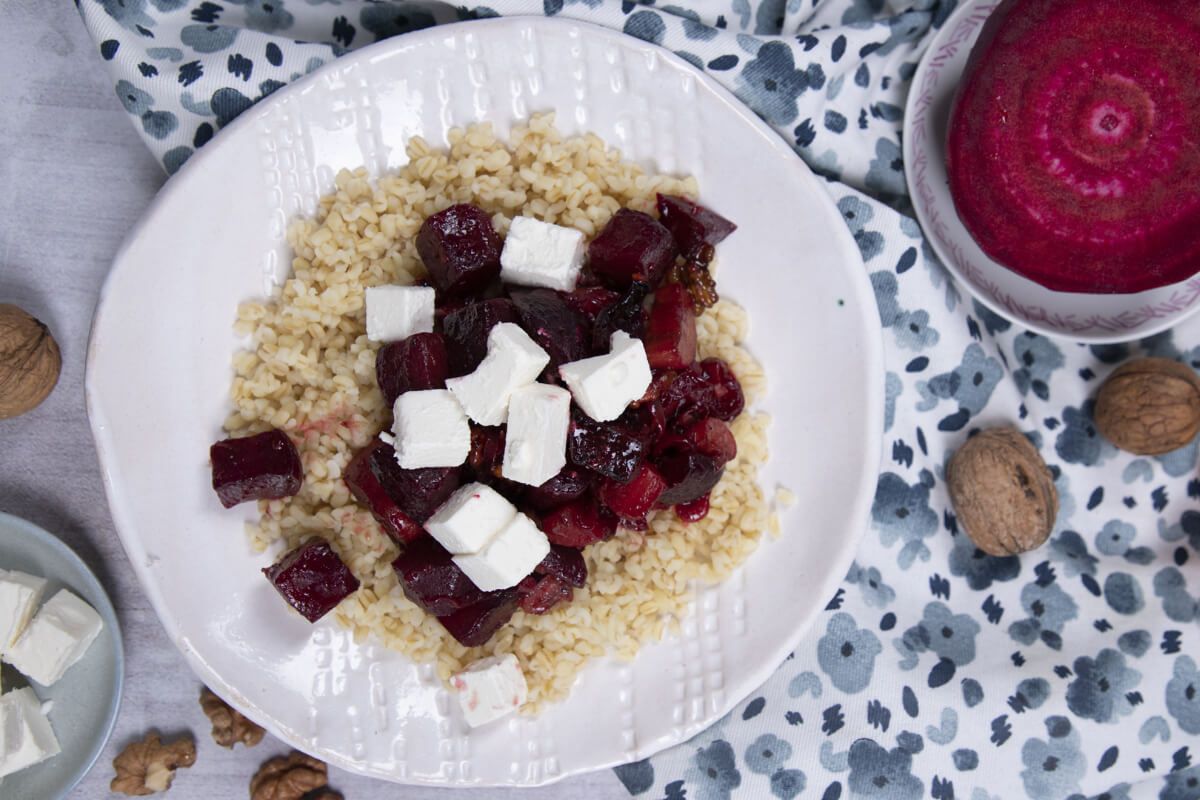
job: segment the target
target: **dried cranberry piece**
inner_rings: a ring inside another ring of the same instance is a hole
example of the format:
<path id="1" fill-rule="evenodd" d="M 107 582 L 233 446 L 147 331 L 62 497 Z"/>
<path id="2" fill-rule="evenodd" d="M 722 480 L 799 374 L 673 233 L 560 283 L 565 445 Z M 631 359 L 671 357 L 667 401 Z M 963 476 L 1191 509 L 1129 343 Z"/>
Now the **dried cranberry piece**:
<path id="1" fill-rule="evenodd" d="M 294 495 L 299 491 L 303 480 L 303 468 L 297 448 L 282 430 L 274 429 L 253 436 L 227 439 L 213 444 L 209 450 L 212 469 L 212 485 L 222 505 L 229 508 L 247 500 L 276 499 Z"/>
<path id="2" fill-rule="evenodd" d="M 567 547 L 582 548 L 595 542 L 609 538 L 615 534 L 619 522 L 613 515 L 589 498 L 579 500 L 557 508 L 547 513 L 542 521 L 541 526 L 551 543 Z"/>
<path id="3" fill-rule="evenodd" d="M 573 414 L 568 436 L 568 460 L 574 465 L 587 468 L 599 474 L 620 482 L 629 480 L 645 458 L 646 444 L 642 439 L 617 424 L 605 424 L 593 421 L 580 411 Z"/>
<path id="4" fill-rule="evenodd" d="M 575 310 L 594 323 L 598 314 L 621 298 L 618 293 L 602 287 L 593 286 L 589 287 L 577 288 L 563 297 L 564 301 Z"/>
<path id="5" fill-rule="evenodd" d="M 666 482 L 656 469 L 644 463 L 627 483 L 619 483 L 610 480 L 602 483 L 598 494 L 601 501 L 606 507 L 623 520 L 638 520 L 644 518 L 667 488 Z"/>
<path id="6" fill-rule="evenodd" d="M 442 322 L 449 363 L 450 376 L 462 376 L 474 371 L 486 356 L 488 336 L 492 327 L 503 322 L 515 323 L 519 320 L 515 308 L 510 300 L 501 297 L 467 304 L 447 314 Z"/>
<path id="7" fill-rule="evenodd" d="M 416 241 L 417 250 L 428 272 L 431 284 L 441 292 L 460 295 L 481 290 L 499 276 L 502 241 L 492 225 L 491 217 L 482 208 L 469 204 L 457 204 L 428 217 L 419 230 Z"/>
<path id="8" fill-rule="evenodd" d="M 715 245 L 722 241 L 738 228 L 735 224 L 716 213 L 688 199 L 678 196 L 658 194 L 656 204 L 660 221 L 670 232 L 680 253 L 686 258 L 694 256 L 704 244 Z"/>
<path id="9" fill-rule="evenodd" d="M 682 521 L 686 523 L 690 523 L 698 521 L 704 518 L 710 510 L 710 496 L 706 494 L 700 497 L 686 503 L 677 504 L 674 508 L 676 516 Z"/>
<path id="10" fill-rule="evenodd" d="M 582 554 L 578 549 L 552 544 L 548 554 L 534 571 L 538 574 L 555 576 L 572 586 L 580 588 L 585 585 L 588 573 L 585 561 Z"/>
<path id="11" fill-rule="evenodd" d="M 378 476 L 379 472 L 373 465 L 378 452 L 381 459 L 389 459 L 394 463 L 394 453 L 393 448 L 376 439 L 372 444 L 360 451 L 351 461 L 344 472 L 343 479 L 353 495 L 360 504 L 367 508 L 386 534 L 398 543 L 411 541 L 424 535 L 424 529 L 398 506 L 385 489 Z"/>
<path id="12" fill-rule="evenodd" d="M 654 303 L 649 314 L 644 342 L 647 358 L 651 367 L 657 369 L 685 369 L 696 359 L 697 347 L 696 317 L 688 291 L 680 284 L 672 283 L 660 287 L 655 293 Z"/>
<path id="13" fill-rule="evenodd" d="M 593 482 L 591 475 L 585 470 L 568 465 L 557 474 L 539 486 L 528 489 L 523 496 L 524 503 L 537 512 L 544 512 L 578 499 L 587 493 Z"/>
<path id="14" fill-rule="evenodd" d="M 649 285 L 636 280 L 617 302 L 607 307 L 597 315 L 593 328 L 592 341 L 593 350 L 598 353 L 609 353 L 612 333 L 620 329 L 633 337 L 640 339 L 644 337 L 646 325 L 646 314 L 643 303 L 649 292 Z"/>
<path id="15" fill-rule="evenodd" d="M 723 466 L 734 458 L 737 452 L 737 444 L 732 432 L 728 425 L 720 419 L 714 418 L 708 418 L 692 424 L 683 435 L 691 443 L 695 450 L 714 459 L 719 466 Z"/>
<path id="16" fill-rule="evenodd" d="M 564 294 L 549 288 L 512 292 L 512 301 L 516 308 L 520 325 L 538 345 L 542 347 L 551 358 L 546 372 L 557 376 L 557 367 L 561 364 L 581 359 L 590 355 L 591 336 L 586 318 L 570 306 L 564 299 Z"/>
<path id="17" fill-rule="evenodd" d="M 406 596 L 426 612 L 435 616 L 443 616 L 453 613 L 482 600 L 483 593 L 452 560 L 452 555 L 430 536 L 408 544 L 392 565 Z"/>
<path id="18" fill-rule="evenodd" d="M 674 263 L 677 250 L 669 230 L 649 215 L 628 209 L 621 209 L 616 212 L 602 231 L 593 239 L 588 248 L 588 258 L 590 269 L 603 283 L 617 289 L 624 289 L 637 279 L 655 287 Z"/>
<path id="19" fill-rule="evenodd" d="M 709 358 L 700 362 L 699 366 L 710 389 L 710 400 L 708 406 L 712 415 L 729 423 L 743 411 L 745 404 L 744 394 L 739 382 L 726 362 L 717 358 Z"/>
<path id="20" fill-rule="evenodd" d="M 317 621 L 359 588 L 360 582 L 325 541 L 313 539 L 286 554 L 273 565 L 262 570 L 283 598 L 311 623 Z"/>
<path id="21" fill-rule="evenodd" d="M 657 460 L 656 465 L 669 487 L 658 499 L 658 504 L 663 507 L 690 502 L 709 492 L 719 480 L 724 469 L 711 457 L 695 451 L 671 450 Z"/>
<path id="22" fill-rule="evenodd" d="M 437 389 L 445 388 L 445 380 L 449 375 L 448 356 L 444 338 L 438 333 L 417 333 L 403 340 L 386 344 L 378 351 L 376 359 L 376 372 L 377 382 L 389 407 L 393 405 L 398 396 L 406 391 Z"/>
<path id="23" fill-rule="evenodd" d="M 527 613 L 540 615 L 546 613 L 561 601 L 571 601 L 573 594 L 572 587 L 558 577 L 547 574 L 537 580 L 534 586 L 522 594 L 519 601 L 519 607 Z"/>
<path id="24" fill-rule="evenodd" d="M 462 645 L 472 647 L 483 645 L 511 618 L 517 607 L 518 599 L 518 590 L 513 588 L 484 593 L 480 600 L 454 613 L 437 618 L 446 630 Z"/>

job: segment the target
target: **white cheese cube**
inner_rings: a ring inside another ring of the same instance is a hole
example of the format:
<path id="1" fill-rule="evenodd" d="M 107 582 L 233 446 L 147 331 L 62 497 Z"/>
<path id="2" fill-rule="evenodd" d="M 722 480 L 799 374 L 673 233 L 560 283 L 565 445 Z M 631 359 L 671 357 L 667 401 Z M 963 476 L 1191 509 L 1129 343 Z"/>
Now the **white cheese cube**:
<path id="1" fill-rule="evenodd" d="M 46 584 L 44 579 L 16 571 L 8 571 L 0 570 L 0 656 L 3 656 L 25 629 L 37 608 Z"/>
<path id="2" fill-rule="evenodd" d="M 32 689 L 26 687 L 0 696 L 0 778 L 43 761 L 59 753 L 60 747 L 40 702 Z"/>
<path id="3" fill-rule="evenodd" d="M 487 354 L 476 370 L 469 375 L 446 380 L 447 388 L 455 395 L 470 418 L 481 425 L 493 426 L 502 424 L 506 421 L 509 398 L 514 391 L 533 382 L 549 362 L 549 355 L 529 337 L 517 324 L 500 322 L 489 331 Z"/>
<path id="4" fill-rule="evenodd" d="M 488 542 L 478 553 L 467 555 L 455 555 L 453 560 L 475 585 L 483 591 L 492 591 L 513 587 L 533 571 L 549 553 L 550 547 L 548 539 L 530 518 L 522 513 L 517 513 L 514 519 Z"/>
<path id="5" fill-rule="evenodd" d="M 406 392 L 398 396 L 393 407 L 394 420 L 393 424 L 394 446 L 397 462 L 405 469 L 459 466 L 467 459 L 470 449 L 470 432 L 468 420 L 459 402 L 450 391 L 434 389 Z"/>
<path id="6" fill-rule="evenodd" d="M 462 672 L 451 676 L 450 684 L 458 693 L 459 702 L 465 719 L 470 727 L 478 727 L 508 715 L 526 701 L 528 694 L 527 683 L 516 657 L 510 653 L 499 657 L 483 658 L 473 663 Z"/>
<path id="7" fill-rule="evenodd" d="M 584 237 L 581 231 L 544 222 L 529 217 L 519 216 L 512 220 L 501 254 L 501 279 L 507 283 L 569 291 L 574 289 L 580 273 L 584 254 Z"/>
<path id="8" fill-rule="evenodd" d="M 652 377 L 642 341 L 619 330 L 612 333 L 610 353 L 564 364 L 559 367 L 560 375 L 570 389 L 575 401 L 588 416 L 597 421 L 610 421 L 619 417 L 630 404 L 643 396 L 649 387 Z"/>
<path id="9" fill-rule="evenodd" d="M 386 285 L 367 288 L 365 293 L 367 334 L 371 341 L 389 342 L 402 340 L 416 333 L 433 331 L 435 291 L 432 287 Z"/>
<path id="10" fill-rule="evenodd" d="M 57 682 L 68 669 L 80 660 L 103 628 L 103 621 L 93 608 L 67 589 L 62 589 L 53 596 L 37 613 L 27 628 L 8 652 L 6 660 L 27 677 L 44 686 L 50 686 Z"/>
<path id="11" fill-rule="evenodd" d="M 516 509 L 504 497 L 487 485 L 480 483 L 472 483 L 460 488 L 445 501 L 427 521 L 424 527 L 451 554 L 471 554 L 480 551 L 493 537 L 510 523 L 516 514 Z"/>
<path id="12" fill-rule="evenodd" d="M 518 390 L 510 397 L 505 447 L 502 465 L 502 476 L 510 480 L 538 487 L 560 471 L 566 465 L 566 446 L 570 417 L 571 393 L 560 387 L 535 382 Z"/>

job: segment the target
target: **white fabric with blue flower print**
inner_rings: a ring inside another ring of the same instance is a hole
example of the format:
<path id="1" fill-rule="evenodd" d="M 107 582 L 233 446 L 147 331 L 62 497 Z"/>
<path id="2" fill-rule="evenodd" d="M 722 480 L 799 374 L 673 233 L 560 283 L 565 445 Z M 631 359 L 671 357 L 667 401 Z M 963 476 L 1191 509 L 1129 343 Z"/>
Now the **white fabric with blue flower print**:
<path id="1" fill-rule="evenodd" d="M 667 47 L 729 87 L 769 123 L 821 174 L 860 247 L 877 296 L 887 355 L 886 452 L 868 531 L 855 564 L 812 633 L 764 687 L 703 735 L 660 756 L 616 770 L 632 794 L 638 797 L 701 800 L 741 797 L 878 798 L 882 800 L 1097 797 L 1200 800 L 1200 603 L 1200 489 L 1196 445 L 1150 460 L 1117 452 L 1093 428 L 1090 397 L 1116 363 L 1138 354 L 1167 355 L 1200 367 L 1200 322 L 1131 346 L 1084 347 L 1059 343 L 1016 328 L 963 297 L 929 250 L 908 211 L 899 138 L 904 100 L 924 46 L 953 10 L 957 0 L 701 0 L 683 7 L 630 0 L 493 0 L 487 5 L 339 0 L 78 0 L 80 10 L 115 78 L 117 96 L 167 171 L 174 171 L 223 126 L 259 99 L 351 48 L 438 23 L 499 15 L 558 14 L 605 25 Z M 1019 559 L 982 555 L 957 527 L 943 481 L 946 458 L 975 428 L 1013 422 L 1029 435 L 1052 467 L 1062 505 L 1050 544 Z"/>

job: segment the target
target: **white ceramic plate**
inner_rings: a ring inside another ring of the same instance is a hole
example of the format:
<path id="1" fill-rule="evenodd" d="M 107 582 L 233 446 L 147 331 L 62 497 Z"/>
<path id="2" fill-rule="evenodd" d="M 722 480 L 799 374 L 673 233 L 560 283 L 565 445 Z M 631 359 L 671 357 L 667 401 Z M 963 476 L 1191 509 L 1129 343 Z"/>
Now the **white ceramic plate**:
<path id="1" fill-rule="evenodd" d="M 949 189 L 945 163 L 948 119 L 954 95 L 971 50 L 985 21 L 1000 0 L 968 0 L 957 9 L 931 42 L 916 73 L 907 104 L 904 129 L 904 158 L 908 185 L 919 221 L 936 253 L 958 281 L 983 304 L 1009 320 L 1039 333 L 1094 344 L 1138 340 L 1173 326 L 1200 309 L 1200 275 L 1173 285 L 1131 295 L 1065 293 L 1052 291 L 1001 266 L 984 253 L 959 219 Z"/>
<path id="2" fill-rule="evenodd" d="M 0 784 L 0 798 L 63 799 L 92 767 L 112 732 L 122 696 L 124 660 L 120 630 L 114 610 L 104 590 L 87 566 L 59 538 L 20 518 L 0 512 L 0 568 L 25 572 L 48 579 L 43 602 L 63 587 L 69 589 L 94 607 L 104 621 L 104 630 L 81 659 L 54 686 L 47 688 L 26 681 L 5 665 L 5 687 L 31 685 L 41 701 L 52 701 L 49 717 L 62 751 L 44 762 L 8 776 Z"/>
<path id="3" fill-rule="evenodd" d="M 779 138 L 729 95 L 675 56 L 627 36 L 572 22 L 527 18 L 473 22 L 414 33 L 352 53 L 245 113 L 171 180 L 124 244 L 103 292 L 90 343 L 86 394 L 111 506 L 125 548 L 162 622 L 204 682 L 285 741 L 347 769 L 402 782 L 466 785 L 533 785 L 646 756 L 702 730 L 765 680 L 799 641 L 851 562 L 873 495 L 881 444 L 882 366 L 878 316 L 858 250 L 823 187 Z M 800 495 L 779 541 L 766 541 L 746 566 L 722 586 L 702 591 L 680 637 L 647 647 L 633 663 L 601 660 L 587 668 L 569 699 L 534 719 L 518 717 L 470 731 L 431 669 L 373 644 L 357 645 L 331 618 L 313 627 L 289 612 L 259 572 L 270 558 L 251 554 L 242 528 L 253 509 L 222 510 L 211 490 L 207 451 L 227 413 L 236 304 L 272 292 L 290 263 L 284 233 L 288 219 L 312 212 L 339 168 L 366 165 L 375 175 L 404 163 L 406 141 L 415 134 L 443 144 L 448 128 L 489 119 L 504 136 L 514 120 L 552 109 L 565 133 L 594 132 L 652 170 L 696 174 L 705 201 L 738 223 L 740 230 L 720 247 L 720 290 L 752 311 L 751 347 L 769 370 L 772 459 L 761 477 L 769 494 L 781 482 Z"/>

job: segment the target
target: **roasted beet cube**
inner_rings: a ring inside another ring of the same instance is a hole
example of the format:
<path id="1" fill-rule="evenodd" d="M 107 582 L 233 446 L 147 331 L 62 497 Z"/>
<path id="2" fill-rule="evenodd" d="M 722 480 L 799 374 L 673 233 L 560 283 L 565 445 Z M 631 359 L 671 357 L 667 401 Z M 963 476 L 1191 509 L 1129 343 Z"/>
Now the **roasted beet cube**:
<path id="1" fill-rule="evenodd" d="M 655 287 L 674 263 L 677 250 L 669 230 L 652 217 L 644 213 L 627 209 L 621 209 L 616 212 L 602 231 L 593 239 L 588 248 L 588 260 L 591 271 L 605 284 L 620 290 L 627 288 L 634 281 L 643 281 Z"/>
<path id="2" fill-rule="evenodd" d="M 687 503 L 707 494 L 718 482 L 724 470 L 712 457 L 693 451 L 674 450 L 667 453 L 657 461 L 656 465 L 669 487 L 658 499 L 658 505 L 664 507 L 682 503 Z"/>
<path id="3" fill-rule="evenodd" d="M 576 500 L 585 495 L 592 486 L 593 478 L 588 471 L 569 465 L 539 486 L 528 489 L 524 494 L 523 501 L 532 510 L 543 513 L 551 509 Z"/>
<path id="4" fill-rule="evenodd" d="M 519 319 L 519 323 L 534 341 L 545 350 L 551 359 L 546 372 L 556 374 L 559 365 L 590 356 L 591 335 L 586 318 L 566 303 L 564 294 L 550 289 L 534 289 L 513 292 L 512 297 Z"/>
<path id="5" fill-rule="evenodd" d="M 548 574 L 534 580 L 533 584 L 520 592 L 519 607 L 527 613 L 540 615 L 546 613 L 561 601 L 571 601 L 573 594 L 572 587 L 556 576 Z"/>
<path id="6" fill-rule="evenodd" d="M 439 621 L 453 637 L 464 646 L 473 647 L 485 644 L 499 628 L 509 621 L 516 609 L 518 601 L 518 592 L 516 588 L 507 589 L 484 593 L 477 602 L 451 614 L 438 617 Z"/>
<path id="7" fill-rule="evenodd" d="M 541 522 L 541 528 L 552 544 L 567 547 L 582 548 L 595 542 L 607 539 L 615 534 L 618 523 L 618 519 L 590 498 L 585 498 L 557 508 L 547 513 Z"/>
<path id="8" fill-rule="evenodd" d="M 302 463 L 296 447 L 283 431 L 275 429 L 248 437 L 227 439 L 213 444 L 209 450 L 212 469 L 212 485 L 223 507 L 228 508 L 248 500 L 274 499 L 292 496 L 300 490 L 303 478 Z"/>
<path id="9" fill-rule="evenodd" d="M 444 616 L 458 611 L 480 601 L 484 595 L 453 561 L 450 553 L 431 537 L 425 537 L 408 545 L 392 565 L 406 596 L 426 612 L 435 616 Z"/>
<path id="10" fill-rule="evenodd" d="M 386 534 L 396 542 L 401 544 L 416 539 L 425 533 L 423 528 L 403 511 L 386 491 L 379 477 L 380 471 L 375 465 L 376 453 L 381 458 L 395 463 L 394 452 L 390 446 L 376 439 L 372 444 L 360 451 L 350 462 L 343 475 L 343 479 L 353 495 L 360 504 L 367 508 Z M 384 468 L 389 469 L 385 461 Z"/>
<path id="11" fill-rule="evenodd" d="M 407 391 L 437 389 L 445 389 L 445 381 L 449 374 L 447 350 L 443 337 L 436 333 L 417 333 L 403 340 L 386 344 L 378 351 L 376 359 L 376 375 L 378 384 L 388 406 L 392 406 L 399 395 Z"/>
<path id="12" fill-rule="evenodd" d="M 670 232 L 680 253 L 686 257 L 694 256 L 704 244 L 715 245 L 722 241 L 737 229 L 736 225 L 718 214 L 684 197 L 658 194 L 656 203 L 660 221 Z"/>
<path id="13" fill-rule="evenodd" d="M 496 298 L 488 300 L 469 303 L 447 314 L 442 322 L 449 363 L 450 376 L 461 376 L 473 372 L 486 356 L 488 336 L 492 327 L 503 322 L 518 323 L 516 310 L 512 302 L 504 298 Z"/>
<path id="14" fill-rule="evenodd" d="M 690 441 L 695 450 L 714 459 L 719 466 L 723 466 L 734 458 L 737 452 L 737 444 L 732 432 L 728 425 L 720 419 L 714 418 L 709 418 L 693 423 L 685 433 L 685 438 Z"/>
<path id="15" fill-rule="evenodd" d="M 401 511 L 416 523 L 423 524 L 460 484 L 460 470 L 456 468 L 438 468 L 404 469 L 397 462 L 392 447 L 377 440 L 371 446 L 370 464 L 373 475 Z"/>
<path id="16" fill-rule="evenodd" d="M 602 483 L 599 492 L 599 498 L 606 507 L 622 519 L 635 520 L 645 517 L 667 488 L 667 484 L 658 471 L 648 464 L 643 463 L 631 479 L 623 484 L 609 480 Z"/>
<path id="17" fill-rule="evenodd" d="M 642 339 L 645 335 L 646 313 L 642 303 L 649 293 L 648 285 L 639 281 L 633 283 L 617 302 L 609 306 L 599 313 L 594 322 L 592 346 L 595 353 L 608 353 L 611 345 L 611 335 L 618 330 L 624 331 L 634 338 Z"/>
<path id="18" fill-rule="evenodd" d="M 469 204 L 458 204 L 450 207 L 427 218 L 420 228 L 416 242 L 418 252 L 428 272 L 431 284 L 442 293 L 459 295 L 482 290 L 499 276 L 502 241 L 493 226 L 490 215 L 479 207 Z"/>
<path id="19" fill-rule="evenodd" d="M 564 295 L 564 301 L 575 310 L 592 322 L 594 322 L 598 314 L 621 298 L 618 293 L 602 287 L 594 286 L 579 288 Z"/>
<path id="20" fill-rule="evenodd" d="M 700 362 L 699 366 L 704 375 L 710 394 L 708 406 L 712 415 L 727 422 L 732 421 L 741 413 L 745 405 L 744 394 L 739 382 L 726 362 L 717 358 L 709 358 Z"/>
<path id="21" fill-rule="evenodd" d="M 681 284 L 672 283 L 660 287 L 655 293 L 654 303 L 649 314 L 644 342 L 647 358 L 651 367 L 657 369 L 682 369 L 690 366 L 696 357 L 697 349 L 696 317 L 690 296 Z"/>
<path id="22" fill-rule="evenodd" d="M 535 570 L 538 575 L 554 575 L 570 585 L 579 588 L 585 585 L 587 577 L 587 570 L 586 563 L 581 552 L 577 549 L 558 545 L 551 545 L 551 550 Z"/>
<path id="23" fill-rule="evenodd" d="M 320 539 L 313 539 L 286 554 L 273 565 L 262 570 L 283 598 L 311 623 L 317 621 L 360 587 L 359 581 L 326 542 Z"/>
<path id="24" fill-rule="evenodd" d="M 471 422 L 470 427 L 470 438 L 471 444 L 467 462 L 468 467 L 476 479 L 483 480 L 499 477 L 506 443 L 506 426 L 482 426 Z"/>
<path id="25" fill-rule="evenodd" d="M 592 420 L 582 413 L 574 413 L 568 434 L 568 461 L 574 465 L 587 468 L 599 474 L 620 482 L 629 480 L 645 458 L 646 442 L 634 433 L 614 423 L 600 423 Z"/>

